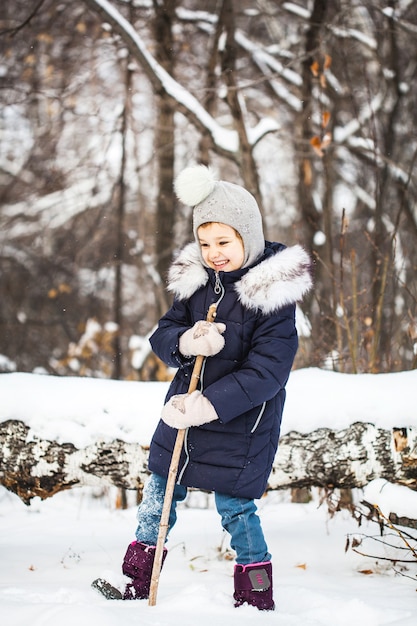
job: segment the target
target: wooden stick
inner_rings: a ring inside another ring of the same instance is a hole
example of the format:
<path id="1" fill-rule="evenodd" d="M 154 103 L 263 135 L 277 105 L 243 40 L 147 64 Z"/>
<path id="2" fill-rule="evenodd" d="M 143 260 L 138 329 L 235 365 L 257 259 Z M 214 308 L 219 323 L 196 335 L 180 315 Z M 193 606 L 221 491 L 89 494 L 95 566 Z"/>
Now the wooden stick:
<path id="1" fill-rule="evenodd" d="M 149 606 L 155 606 L 156 602 L 159 581 L 162 564 L 163 552 L 169 524 L 169 517 L 176 480 L 181 452 L 184 442 L 186 429 L 180 429 L 178 431 L 172 455 L 168 474 L 163 506 L 152 572 L 149 599 Z M 199 380 L 204 357 L 199 354 L 195 361 L 188 390 L 189 394 L 196 390 Z M 216 305 L 214 302 L 209 308 L 206 320 L 211 322 L 215 319 L 216 313 Z"/>

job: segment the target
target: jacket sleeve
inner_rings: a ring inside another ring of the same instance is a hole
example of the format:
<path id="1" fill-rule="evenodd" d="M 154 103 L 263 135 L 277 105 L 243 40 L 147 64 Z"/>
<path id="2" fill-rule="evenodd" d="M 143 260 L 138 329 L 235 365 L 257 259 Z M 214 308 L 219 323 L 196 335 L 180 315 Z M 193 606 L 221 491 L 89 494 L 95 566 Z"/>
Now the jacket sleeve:
<path id="1" fill-rule="evenodd" d="M 182 355 L 179 350 L 179 338 L 186 330 L 192 326 L 188 308 L 185 302 L 175 300 L 172 306 L 164 316 L 160 320 L 157 328 L 151 336 L 150 341 L 151 346 L 156 355 L 169 367 L 180 368 L 188 366 L 194 359 L 193 357 L 189 358 Z"/>
<path id="2" fill-rule="evenodd" d="M 287 306 L 278 313 L 270 316 L 261 317 L 251 339 L 251 347 L 244 361 L 237 370 L 222 377 L 205 388 L 203 392 L 213 405 L 221 422 L 225 423 L 271 399 L 284 389 L 290 373 L 298 346 L 298 340 L 295 322 L 295 306 Z"/>

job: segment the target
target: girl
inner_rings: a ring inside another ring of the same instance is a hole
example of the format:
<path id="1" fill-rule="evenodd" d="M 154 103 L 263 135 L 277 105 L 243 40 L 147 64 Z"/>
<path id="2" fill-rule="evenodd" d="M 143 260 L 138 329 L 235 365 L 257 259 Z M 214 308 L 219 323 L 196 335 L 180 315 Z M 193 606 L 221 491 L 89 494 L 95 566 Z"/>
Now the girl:
<path id="1" fill-rule="evenodd" d="M 175 191 L 182 202 L 193 207 L 193 227 L 195 242 L 185 247 L 172 264 L 168 279 L 168 288 L 174 295 L 174 304 L 161 320 L 150 340 L 154 352 L 169 366 L 177 368 L 177 372 L 170 386 L 160 420 L 151 442 L 149 461 L 151 475 L 138 510 L 136 540 L 128 547 L 122 571 L 131 579 L 118 597 L 133 599 L 148 598 L 153 563 L 168 471 L 178 428 L 187 430 L 170 512 L 169 529 L 176 522 L 176 503 L 186 498 L 187 486 L 212 491 L 223 528 L 230 534 L 232 547 L 236 554 L 234 577 L 234 595 L 235 607 L 247 603 L 263 610 L 273 610 L 271 555 L 268 550 L 254 500 L 260 498 L 265 491 L 278 444 L 286 385 L 298 345 L 295 321 L 295 305 L 311 287 L 310 258 L 300 246 L 288 248 L 279 243 L 265 242 L 260 211 L 254 197 L 242 187 L 225 181 L 216 181 L 210 169 L 202 165 L 185 169 L 176 180 Z M 196 355 L 206 356 L 197 391 L 187 394 Z M 204 322 L 209 306 L 217 302 L 216 322 Z"/>

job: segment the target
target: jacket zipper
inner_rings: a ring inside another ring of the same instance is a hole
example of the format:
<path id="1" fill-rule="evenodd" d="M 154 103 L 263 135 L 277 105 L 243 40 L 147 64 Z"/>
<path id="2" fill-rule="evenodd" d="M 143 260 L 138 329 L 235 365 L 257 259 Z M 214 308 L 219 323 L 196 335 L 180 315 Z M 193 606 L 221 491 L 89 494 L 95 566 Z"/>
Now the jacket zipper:
<path id="1" fill-rule="evenodd" d="M 220 278 L 219 274 L 216 270 L 215 274 L 215 278 L 214 293 L 220 296 L 216 302 L 216 311 L 219 305 L 225 294 L 225 290 Z M 205 357 L 202 367 L 200 375 L 200 390 L 202 391 L 204 388 L 204 383 L 203 383 L 205 367 L 207 359 Z"/>
<path id="2" fill-rule="evenodd" d="M 215 280 L 214 293 L 217 295 L 221 293 L 222 289 L 224 290 L 223 286 L 220 280 L 219 273 L 217 270 L 215 273 Z"/>
<path id="3" fill-rule="evenodd" d="M 215 272 L 215 278 L 214 293 L 219 296 L 218 300 L 216 301 L 216 305 L 218 309 L 218 307 L 225 294 L 225 289 L 221 281 L 219 274 L 219 272 Z"/>
<path id="4" fill-rule="evenodd" d="M 189 428 L 187 428 L 185 434 L 183 446 L 186 458 L 182 468 L 177 478 L 177 484 L 180 484 L 184 473 L 189 463 L 188 440 L 188 436 Z M 223 298 L 225 294 L 225 290 L 223 285 L 220 279 L 219 272 L 215 272 L 215 278 L 214 293 L 220 296 L 216 302 L 217 307 Z M 206 357 L 203 362 L 200 374 L 200 390 L 202 391 L 204 387 L 203 380 L 206 361 L 208 357 Z"/>

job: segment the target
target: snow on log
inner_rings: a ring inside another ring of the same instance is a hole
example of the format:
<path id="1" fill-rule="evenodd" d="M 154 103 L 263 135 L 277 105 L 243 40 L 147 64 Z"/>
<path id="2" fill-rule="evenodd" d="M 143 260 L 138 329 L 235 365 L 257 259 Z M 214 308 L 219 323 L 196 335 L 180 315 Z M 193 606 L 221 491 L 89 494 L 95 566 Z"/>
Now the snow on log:
<path id="1" fill-rule="evenodd" d="M 417 491 L 411 491 L 406 487 L 399 485 L 394 485 L 383 479 L 376 479 L 364 487 L 363 494 L 363 499 L 361 503 L 369 509 L 371 515 L 377 520 L 381 519 L 381 514 L 392 524 L 417 529 Z"/>
<path id="2" fill-rule="evenodd" d="M 267 488 L 273 490 L 294 487 L 325 486 L 331 488 L 346 488 L 363 487 L 373 480 L 379 478 L 417 490 L 417 428 L 408 427 L 385 430 L 368 423 L 358 422 L 345 429 L 337 431 L 326 428 L 320 428 L 305 434 L 292 431 L 282 436 Z M 116 440 L 110 442 L 98 441 L 81 449 L 76 448 L 73 443 L 62 443 L 31 437 L 29 427 L 20 420 L 8 420 L 0 424 L 0 440 L 2 451 L 0 470 L 0 483 L 16 494 L 28 505 L 33 497 L 47 498 L 62 490 L 78 486 L 94 486 L 106 484 L 128 489 L 140 489 L 148 474 L 147 465 L 148 447 Z"/>

